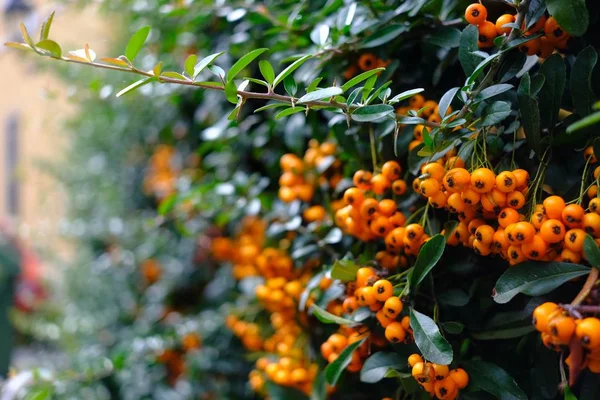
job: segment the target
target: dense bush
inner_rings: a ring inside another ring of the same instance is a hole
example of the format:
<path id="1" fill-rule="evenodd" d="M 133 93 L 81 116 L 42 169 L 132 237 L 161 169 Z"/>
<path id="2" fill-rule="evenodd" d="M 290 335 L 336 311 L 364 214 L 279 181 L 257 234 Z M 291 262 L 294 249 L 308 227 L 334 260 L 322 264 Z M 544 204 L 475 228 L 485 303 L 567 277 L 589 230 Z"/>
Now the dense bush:
<path id="1" fill-rule="evenodd" d="M 60 325 L 60 339 L 74 351 L 74 364 L 29 388 L 36 396 L 85 396 L 113 398 L 350 398 L 527 399 L 594 399 L 600 397 L 600 299 L 598 273 L 600 262 L 599 138 L 595 130 L 600 114 L 594 111 L 597 87 L 597 4 L 580 0 L 483 1 L 408 0 L 399 2 L 330 0 L 301 3 L 284 1 L 178 5 L 160 1 L 135 9 L 130 26 L 134 33 L 119 58 L 99 58 L 88 48 L 66 53 L 48 37 L 52 16 L 45 22 L 37 44 L 24 31 L 24 43 L 10 44 L 57 60 L 141 75 L 110 101 L 117 73 L 88 77 L 92 90 L 82 94 L 82 118 L 71 127 L 75 137 L 70 166 L 58 172 L 71 190 L 73 216 L 69 229 L 80 245 L 82 259 L 65 271 L 64 295 L 56 298 L 57 317 L 36 322 L 38 335 Z"/>

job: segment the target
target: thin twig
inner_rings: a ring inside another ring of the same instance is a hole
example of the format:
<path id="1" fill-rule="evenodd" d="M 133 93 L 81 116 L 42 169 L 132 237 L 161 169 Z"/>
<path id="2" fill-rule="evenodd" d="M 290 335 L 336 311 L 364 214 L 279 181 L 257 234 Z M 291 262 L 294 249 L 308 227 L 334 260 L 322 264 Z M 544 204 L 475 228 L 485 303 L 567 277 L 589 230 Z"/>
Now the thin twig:
<path id="1" fill-rule="evenodd" d="M 595 284 L 598 279 L 599 274 L 599 270 L 597 268 L 593 267 L 590 272 L 587 279 L 578 295 L 576 297 L 571 303 L 572 306 L 579 306 L 587 297 L 591 291 Z"/>

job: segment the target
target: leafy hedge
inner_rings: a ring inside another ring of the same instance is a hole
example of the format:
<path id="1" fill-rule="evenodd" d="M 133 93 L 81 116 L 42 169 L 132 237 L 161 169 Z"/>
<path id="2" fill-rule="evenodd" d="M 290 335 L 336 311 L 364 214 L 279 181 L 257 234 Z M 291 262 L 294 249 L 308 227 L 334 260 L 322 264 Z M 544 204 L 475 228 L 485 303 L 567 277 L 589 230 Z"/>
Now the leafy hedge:
<path id="1" fill-rule="evenodd" d="M 87 47 L 67 53 L 49 37 L 52 16 L 43 24 L 39 42 L 24 31 L 24 42 L 7 44 L 57 60 L 140 75 L 140 80 L 116 89 L 117 72 L 85 77 L 93 90 L 82 93 L 82 117 L 71 128 L 75 137 L 70 167 L 57 171 L 70 188 L 73 214 L 69 230 L 82 246 L 82 261 L 66 271 L 65 296 L 57 296 L 58 317 L 52 322 L 38 320 L 31 329 L 47 336 L 49 322 L 60 326 L 59 338 L 75 351 L 74 364 L 29 389 L 38 398 L 85 392 L 91 384 L 97 398 L 244 398 L 429 398 L 428 392 L 440 399 L 598 398 L 600 365 L 594 327 L 600 310 L 598 282 L 600 224 L 598 192 L 600 141 L 596 132 L 598 7 L 594 2 L 558 0 L 484 1 L 482 6 L 467 1 L 409 0 L 398 2 L 322 1 L 171 4 L 159 1 L 134 10 L 129 26 L 133 33 L 118 57 L 99 58 Z"/>

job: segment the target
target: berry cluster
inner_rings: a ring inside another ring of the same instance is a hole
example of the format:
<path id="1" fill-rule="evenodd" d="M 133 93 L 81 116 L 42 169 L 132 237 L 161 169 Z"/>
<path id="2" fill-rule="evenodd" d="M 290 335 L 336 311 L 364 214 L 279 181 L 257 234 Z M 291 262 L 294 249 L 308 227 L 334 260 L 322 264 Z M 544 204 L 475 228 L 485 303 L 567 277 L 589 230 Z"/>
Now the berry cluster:
<path id="1" fill-rule="evenodd" d="M 165 198 L 175 192 L 176 178 L 180 170 L 174 165 L 175 151 L 173 147 L 166 145 L 159 145 L 155 150 L 149 161 L 149 166 L 144 179 L 143 186 L 144 192 L 148 195 L 152 195 L 160 200 Z"/>
<path id="2" fill-rule="evenodd" d="M 543 59 L 547 58 L 553 53 L 555 49 L 566 49 L 568 41 L 570 37 L 560 26 L 554 17 L 541 16 L 532 26 L 526 29 L 525 22 L 521 28 L 524 33 L 525 37 L 535 35 L 541 32 L 543 35 L 532 39 L 519 46 L 519 50 L 530 56 L 535 55 Z M 469 5 L 465 12 L 465 18 L 467 22 L 478 27 L 479 33 L 479 37 L 478 44 L 480 48 L 488 48 L 494 46 L 494 39 L 498 36 L 509 35 L 512 29 L 511 24 L 515 24 L 515 16 L 510 14 L 501 15 L 494 23 L 487 20 L 488 14 L 486 7 L 478 3 Z"/>
<path id="3" fill-rule="evenodd" d="M 331 363 L 337 359 L 339 355 L 347 346 L 360 340 L 368 336 L 368 333 L 355 330 L 351 328 L 343 327 L 340 331 L 329 336 L 327 340 L 321 344 L 320 350 L 324 359 Z M 362 368 L 364 361 L 370 354 L 370 349 L 369 342 L 365 341 L 352 353 L 352 357 L 350 362 L 346 368 L 349 372 L 359 372 Z"/>
<path id="4" fill-rule="evenodd" d="M 167 373 L 167 379 L 171 385 L 175 384 L 180 375 L 184 373 L 187 368 L 185 358 L 186 354 L 199 350 L 202 345 L 202 338 L 197 333 L 189 332 L 182 336 L 179 345 L 173 348 L 160 351 L 156 356 L 156 361 L 165 366 Z"/>
<path id="5" fill-rule="evenodd" d="M 371 53 L 363 53 L 358 59 L 355 63 L 350 65 L 345 71 L 343 75 L 346 80 L 348 80 L 352 78 L 360 72 L 368 71 L 377 68 L 386 67 L 392 62 L 389 60 L 385 61 L 381 59 L 375 55 Z"/>
<path id="6" fill-rule="evenodd" d="M 283 172 L 279 180 L 279 199 L 284 202 L 291 202 L 298 199 L 307 202 L 311 201 L 314 195 L 315 185 L 328 185 L 332 188 L 335 188 L 342 178 L 341 171 L 341 162 L 334 158 L 336 153 L 337 147 L 333 142 L 325 142 L 320 144 L 315 140 L 309 141 L 309 147 L 302 159 L 294 154 L 289 153 L 282 156 L 280 160 L 280 166 Z"/>
<path id="7" fill-rule="evenodd" d="M 436 123 L 440 123 L 445 116 L 441 116 L 439 113 L 439 103 L 433 100 L 426 100 L 424 96 L 420 94 L 416 94 L 408 100 L 408 105 L 397 108 L 395 112 L 399 115 L 407 115 L 411 111 L 416 112 L 416 114 L 430 122 Z M 408 148 L 409 152 L 423 142 L 423 132 L 426 126 L 422 125 L 415 125 L 413 132 L 414 140 L 409 144 Z M 445 114 L 451 114 L 453 109 L 449 106 Z"/>
<path id="8" fill-rule="evenodd" d="M 546 302 L 536 308 L 533 313 L 533 323 L 536 329 L 540 332 L 543 343 L 549 348 L 557 351 L 561 351 L 568 348 L 573 340 L 578 341 L 584 349 L 584 355 L 583 368 L 587 367 L 591 372 L 600 373 L 600 321 L 597 317 L 575 318 L 567 313 L 568 312 L 553 302 Z M 569 365 L 572 361 L 570 355 L 565 361 Z"/>
<path id="9" fill-rule="evenodd" d="M 469 377 L 466 371 L 460 368 L 450 370 L 448 366 L 426 362 L 419 354 L 412 354 L 408 359 L 409 364 L 412 368 L 411 373 L 420 386 L 428 392 L 432 397 L 434 396 L 440 400 L 453 400 L 457 398 L 460 390 L 466 387 L 469 382 Z"/>

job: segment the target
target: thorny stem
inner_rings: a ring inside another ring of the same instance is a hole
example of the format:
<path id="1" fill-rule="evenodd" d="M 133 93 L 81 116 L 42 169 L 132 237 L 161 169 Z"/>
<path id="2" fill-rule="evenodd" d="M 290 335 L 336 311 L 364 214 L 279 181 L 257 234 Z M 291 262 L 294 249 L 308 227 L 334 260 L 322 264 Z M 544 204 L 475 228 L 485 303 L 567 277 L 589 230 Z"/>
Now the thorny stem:
<path id="1" fill-rule="evenodd" d="M 162 83 L 168 83 L 194 87 L 203 89 L 225 91 L 224 85 L 219 86 L 209 85 L 188 79 L 183 79 L 161 76 L 156 76 L 153 71 L 143 71 L 133 66 L 127 67 L 122 67 L 96 62 L 90 62 L 73 59 L 65 57 L 57 57 L 41 54 L 52 59 L 104 69 L 122 72 L 130 73 L 151 78 L 155 78 Z M 278 94 L 271 91 L 267 93 L 238 90 L 237 94 L 244 102 L 248 99 L 271 100 L 288 104 L 293 105 L 297 104 L 298 98 Z M 335 108 L 339 109 L 345 113 L 350 113 L 361 106 L 356 104 L 349 105 L 332 100 L 330 101 L 312 101 L 301 104 L 306 108 L 316 107 Z M 431 128 L 437 128 L 441 126 L 438 122 L 423 121 L 421 124 Z M 408 115 L 396 115 L 396 120 L 409 117 Z"/>
<path id="2" fill-rule="evenodd" d="M 472 91 L 469 97 L 460 111 L 456 116 L 456 120 L 462 118 L 466 115 L 473 100 L 480 92 L 486 88 L 492 83 L 495 76 L 499 70 L 505 58 L 507 53 L 503 53 L 498 58 L 483 79 L 476 89 Z M 527 12 L 529 0 L 523 0 L 519 6 L 515 24 L 520 27 L 522 24 Z M 513 28 L 508 36 L 504 39 L 503 44 L 509 43 L 516 38 L 516 37 L 520 29 Z"/>
<path id="3" fill-rule="evenodd" d="M 591 270 L 585 283 L 581 290 L 574 300 L 571 302 L 571 306 L 579 306 L 587 297 L 590 293 L 595 284 L 598 279 L 599 274 L 599 270 L 594 266 Z"/>

